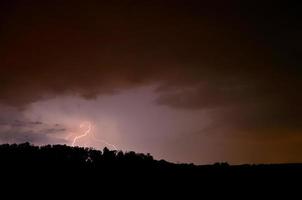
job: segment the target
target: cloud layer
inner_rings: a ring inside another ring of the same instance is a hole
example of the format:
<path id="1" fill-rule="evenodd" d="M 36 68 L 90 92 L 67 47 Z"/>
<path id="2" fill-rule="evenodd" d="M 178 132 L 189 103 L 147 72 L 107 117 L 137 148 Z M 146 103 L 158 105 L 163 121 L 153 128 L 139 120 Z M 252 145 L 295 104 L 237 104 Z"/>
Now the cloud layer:
<path id="1" fill-rule="evenodd" d="M 212 130 L 240 133 L 248 132 L 257 136 L 265 134 L 283 136 L 290 134 L 300 134 L 302 129 L 302 100 L 301 57 L 300 52 L 302 29 L 300 23 L 301 17 L 299 6 L 275 2 L 273 7 L 270 3 L 241 3 L 237 1 L 217 1 L 212 3 L 189 0 L 185 1 L 112 1 L 108 2 L 90 1 L 86 3 L 79 1 L 32 1 L 28 2 L 14 1 L 2 1 L 0 7 L 0 103 L 20 108 L 25 107 L 31 103 L 60 95 L 78 95 L 89 99 L 106 94 L 111 94 L 130 88 L 148 85 L 157 85 L 155 103 L 178 109 L 193 110 L 207 110 L 213 121 Z"/>

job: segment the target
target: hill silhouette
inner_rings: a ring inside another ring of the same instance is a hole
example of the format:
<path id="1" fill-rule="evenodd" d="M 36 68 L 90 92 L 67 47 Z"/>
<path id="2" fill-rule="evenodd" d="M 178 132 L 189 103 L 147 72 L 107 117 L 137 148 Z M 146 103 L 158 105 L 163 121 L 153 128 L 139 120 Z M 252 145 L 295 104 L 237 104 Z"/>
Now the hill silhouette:
<path id="1" fill-rule="evenodd" d="M 0 145 L 0 152 L 1 172 L 8 176 L 8 180 L 16 180 L 11 178 L 16 176 L 18 181 L 23 180 L 26 184 L 28 180 L 35 178 L 43 177 L 43 180 L 55 180 L 57 184 L 65 184 L 79 183 L 80 180 L 86 183 L 91 182 L 109 181 L 113 184 L 118 180 L 123 180 L 126 185 L 132 182 L 140 183 L 153 182 L 162 185 L 180 185 L 184 186 L 190 184 L 195 183 L 199 186 L 208 186 L 212 185 L 216 187 L 222 186 L 223 187 L 233 184 L 237 185 L 243 185 L 255 183 L 264 185 L 279 184 L 286 184 L 295 180 L 300 180 L 302 176 L 302 164 L 267 164 L 249 165 L 251 164 L 233 166 L 226 163 L 216 163 L 212 165 L 177 164 L 161 160 L 156 160 L 149 154 L 144 154 L 132 152 L 112 151 L 105 147 L 102 151 L 91 148 L 77 147 L 72 147 L 65 145 L 57 145 L 35 146 L 27 142 L 22 144 L 4 144 Z M 60 179 L 63 183 L 58 182 Z"/>
<path id="2" fill-rule="evenodd" d="M 62 168 L 66 167 L 71 168 L 94 169 L 106 167 L 121 168 L 125 167 L 134 169 L 138 168 L 143 169 L 143 168 L 156 169 L 167 169 L 171 170 L 176 169 L 199 171 L 206 170 L 212 170 L 216 172 L 221 171 L 231 171 L 235 170 L 252 171 L 265 171 L 269 169 L 280 170 L 290 169 L 293 170 L 298 170 L 302 169 L 302 163 L 276 164 L 252 164 L 236 165 L 232 166 L 225 162 L 215 163 L 212 165 L 196 165 L 192 163 L 188 164 L 184 163 L 177 163 L 177 164 L 163 160 L 156 160 L 149 154 L 137 153 L 133 151 L 126 152 L 114 150 L 110 150 L 106 147 L 102 150 L 98 150 L 93 148 L 63 145 L 58 144 L 54 145 L 36 146 L 26 142 L 27 143 L 15 144 L 0 144 L 0 156 L 2 167 L 10 167 L 17 166 L 39 168 L 47 167 Z"/>

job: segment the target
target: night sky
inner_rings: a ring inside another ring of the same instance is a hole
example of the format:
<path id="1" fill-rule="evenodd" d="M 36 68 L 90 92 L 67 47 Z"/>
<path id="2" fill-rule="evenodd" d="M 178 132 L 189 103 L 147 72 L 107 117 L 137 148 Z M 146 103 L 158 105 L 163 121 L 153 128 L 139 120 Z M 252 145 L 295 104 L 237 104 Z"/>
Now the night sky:
<path id="1" fill-rule="evenodd" d="M 77 140 L 75 145 L 99 148 L 113 144 L 120 150 L 150 153 L 156 158 L 176 162 L 192 162 L 198 164 L 205 164 L 224 161 L 234 164 L 247 163 L 269 163 L 302 162 L 302 11 L 302 6 L 297 3 L 270 1 L 255 1 L 149 0 L 71 1 L 53 0 L 1 0 L 0 5 L 0 143 L 18 143 L 28 141 L 36 145 L 53 144 L 72 144 L 73 139 L 87 131 L 89 122 L 92 129 L 88 135 Z"/>

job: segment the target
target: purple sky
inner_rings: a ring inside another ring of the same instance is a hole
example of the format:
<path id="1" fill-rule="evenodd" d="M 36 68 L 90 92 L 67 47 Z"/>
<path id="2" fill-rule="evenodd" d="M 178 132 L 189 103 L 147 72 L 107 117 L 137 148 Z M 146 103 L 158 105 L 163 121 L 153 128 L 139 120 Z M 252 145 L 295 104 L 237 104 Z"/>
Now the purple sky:
<path id="1" fill-rule="evenodd" d="M 0 2 L 0 143 L 29 142 L 36 144 L 61 143 L 72 144 L 74 138 L 83 134 L 89 128 L 87 124 L 80 127 L 83 122 L 90 122 L 93 126 L 89 135 L 78 140 L 75 145 L 90 146 L 97 148 L 104 148 L 104 140 L 125 151 L 130 150 L 153 154 L 156 158 L 179 162 L 191 162 L 202 164 L 223 161 L 234 163 L 302 162 L 302 100 L 301 39 L 302 31 L 300 6 L 284 2 L 265 2 L 227 1 L 163 0 L 80 1 L 38 0 L 26 1 L 11 0 Z"/>
<path id="2" fill-rule="evenodd" d="M 215 113 L 221 111 L 216 109 L 196 110 L 177 109 L 162 105 L 157 105 L 156 100 L 158 95 L 154 91 L 156 86 L 146 86 L 123 91 L 116 94 L 99 96 L 94 99 L 86 100 L 79 96 L 59 96 L 35 102 L 22 111 L 15 111 L 20 119 L 15 119 L 16 115 L 6 116 L 8 123 L 0 125 L 2 135 L 16 132 L 10 136 L 0 138 L 5 142 L 24 142 L 29 141 L 41 145 L 51 143 L 71 144 L 74 138 L 84 133 L 88 126 L 84 125 L 81 129 L 80 124 L 87 121 L 94 125 L 89 135 L 78 140 L 76 145 L 102 149 L 106 144 L 102 140 L 115 145 L 118 149 L 129 150 L 146 153 L 151 153 L 156 159 L 165 159 L 176 162 L 192 162 L 200 164 L 204 164 L 222 161 L 227 161 L 231 163 L 262 162 L 274 162 L 276 158 L 272 157 L 271 151 L 278 152 L 294 150 L 298 146 L 287 147 L 277 139 L 268 141 L 258 139 L 250 134 L 239 133 L 233 133 L 217 119 L 215 119 Z M 289 143 L 294 144 L 300 142 L 290 140 Z M 281 162 L 286 162 L 291 160 L 282 159 Z M 6 107 L 7 113 L 13 112 Z M 298 159 L 294 154 L 292 159 Z"/>

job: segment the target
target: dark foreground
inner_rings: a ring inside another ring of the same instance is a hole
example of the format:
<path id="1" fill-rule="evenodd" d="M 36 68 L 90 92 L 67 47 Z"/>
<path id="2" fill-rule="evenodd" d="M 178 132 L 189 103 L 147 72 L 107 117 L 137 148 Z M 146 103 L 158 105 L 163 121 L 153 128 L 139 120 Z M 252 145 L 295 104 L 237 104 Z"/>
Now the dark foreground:
<path id="1" fill-rule="evenodd" d="M 300 188 L 302 175 L 302 164 L 282 164 L 260 165 L 245 165 L 231 166 L 226 163 L 219 163 L 211 165 L 176 164 L 160 160 L 154 160 L 151 155 L 139 154 L 132 152 L 111 151 L 106 148 L 102 151 L 87 148 L 71 147 L 64 145 L 49 145 L 41 147 L 33 146 L 28 143 L 16 145 L 17 144 L 10 145 L 6 144 L 0 145 L 1 177 L 2 183 L 11 183 L 22 186 L 33 182 L 36 186 L 51 185 L 54 187 L 65 188 L 64 190 L 70 187 L 74 190 L 86 188 L 94 189 L 102 185 L 106 185 L 110 187 L 117 187 L 121 188 L 130 187 L 133 189 L 143 188 L 153 190 L 159 189 L 165 191 L 169 188 L 173 188 L 175 194 L 186 188 L 196 192 L 201 191 L 205 192 L 206 188 L 215 188 L 218 192 L 222 188 L 228 188 L 232 190 L 246 190 L 253 192 L 260 190 L 267 191 L 270 187 L 274 192 L 287 188 L 293 189 Z"/>

